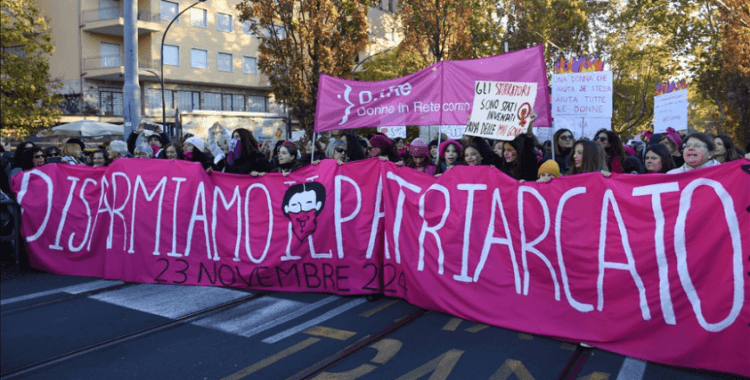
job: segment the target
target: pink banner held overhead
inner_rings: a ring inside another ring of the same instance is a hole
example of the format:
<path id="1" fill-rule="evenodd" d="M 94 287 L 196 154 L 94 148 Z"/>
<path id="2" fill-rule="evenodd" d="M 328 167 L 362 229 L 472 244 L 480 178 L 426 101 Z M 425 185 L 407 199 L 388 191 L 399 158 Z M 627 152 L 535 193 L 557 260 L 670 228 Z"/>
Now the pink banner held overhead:
<path id="1" fill-rule="evenodd" d="M 536 127 L 550 127 L 549 94 L 543 46 L 535 47 L 491 57 L 469 60 L 439 62 L 420 71 L 400 78 L 374 82 L 341 79 L 322 74 L 319 82 L 315 121 L 315 132 L 368 127 L 403 125 L 466 125 L 471 110 L 477 81 L 536 82 L 538 89 L 534 109 L 538 117 L 535 123 Z"/>
<path id="2" fill-rule="evenodd" d="M 119 159 L 105 169 L 52 163 L 14 176 L 12 186 L 23 209 L 22 227 L 33 267 L 56 273 L 140 282 L 353 294 L 382 293 L 405 299 L 418 306 L 501 327 L 580 342 L 636 358 L 685 367 L 701 368 L 750 376 L 750 281 L 747 277 L 750 272 L 750 161 L 742 160 L 675 175 L 616 175 L 606 179 L 599 172 L 559 178 L 547 183 L 517 182 L 491 166 L 457 167 L 437 178 L 375 158 L 339 166 L 330 159 L 287 175 L 268 174 L 261 178 L 219 173 L 207 175 L 199 164 L 164 160 Z"/>

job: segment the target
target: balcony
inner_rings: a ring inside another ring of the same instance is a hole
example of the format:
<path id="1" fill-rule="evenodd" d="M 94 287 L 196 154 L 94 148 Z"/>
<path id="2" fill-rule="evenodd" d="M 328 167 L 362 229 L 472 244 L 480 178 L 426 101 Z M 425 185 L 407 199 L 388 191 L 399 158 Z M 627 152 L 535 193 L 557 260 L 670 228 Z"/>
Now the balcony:
<path id="1" fill-rule="evenodd" d="M 110 8 L 104 8 L 82 11 L 81 17 L 83 30 L 88 32 L 109 35 L 120 36 L 124 36 L 124 19 L 122 7 L 112 7 Z M 160 31 L 162 28 L 159 22 L 159 15 L 153 15 L 148 11 L 139 9 L 136 24 L 139 35 Z"/>
<path id="2" fill-rule="evenodd" d="M 124 58 L 119 55 L 114 55 L 110 56 L 105 56 L 85 58 L 83 60 L 82 66 L 84 78 L 90 79 L 123 81 L 125 72 L 124 65 Z M 139 60 L 139 81 L 147 78 L 150 80 L 155 80 L 155 76 L 146 70 L 158 71 L 160 68 L 160 61 L 143 58 Z"/>

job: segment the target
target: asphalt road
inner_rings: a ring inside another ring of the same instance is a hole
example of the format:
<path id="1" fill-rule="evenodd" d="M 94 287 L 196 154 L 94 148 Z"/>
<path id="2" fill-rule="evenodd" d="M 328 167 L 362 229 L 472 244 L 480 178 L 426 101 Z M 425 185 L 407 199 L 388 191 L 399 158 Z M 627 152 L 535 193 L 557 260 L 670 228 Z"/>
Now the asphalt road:
<path id="1" fill-rule="evenodd" d="M 33 271 L 27 271 L 3 276 L 0 292 L 0 379 L 400 379 L 521 379 L 609 379 L 616 380 L 665 379 L 736 379 L 734 375 L 665 366 L 553 339 L 485 325 L 418 308 L 402 300 L 384 297 L 370 303 L 365 297 L 346 297 L 316 293 L 274 293 L 214 287 L 133 284 L 89 278 L 62 276 Z"/>

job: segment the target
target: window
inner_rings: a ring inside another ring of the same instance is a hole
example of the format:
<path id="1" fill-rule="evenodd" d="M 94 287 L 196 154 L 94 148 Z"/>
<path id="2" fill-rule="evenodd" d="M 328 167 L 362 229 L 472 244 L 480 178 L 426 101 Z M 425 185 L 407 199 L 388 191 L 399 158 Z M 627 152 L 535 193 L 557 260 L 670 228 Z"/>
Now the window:
<path id="1" fill-rule="evenodd" d="M 251 26 L 251 22 L 249 21 L 244 21 L 241 26 L 241 27 L 243 34 L 249 35 L 253 35 L 253 34 L 250 28 Z"/>
<path id="2" fill-rule="evenodd" d="M 121 66 L 121 58 L 120 45 L 100 42 L 100 64 L 102 68 L 113 67 L 117 67 Z"/>
<path id="3" fill-rule="evenodd" d="M 180 66 L 180 53 L 179 46 L 169 45 L 164 44 L 164 51 L 163 62 L 165 65 Z"/>
<path id="4" fill-rule="evenodd" d="M 193 48 L 191 51 L 191 67 L 195 68 L 199 68 L 208 69 L 208 61 L 207 50 L 197 49 Z"/>
<path id="5" fill-rule="evenodd" d="M 248 105 L 247 110 L 251 112 L 266 112 L 266 98 L 262 96 L 248 96 Z"/>
<path id="6" fill-rule="evenodd" d="M 244 58 L 243 56 L 243 73 L 257 75 L 257 59 L 254 57 L 249 57 L 245 56 Z"/>
<path id="7" fill-rule="evenodd" d="M 103 115 L 110 116 L 123 116 L 123 95 L 122 91 L 112 90 L 100 90 L 100 108 Z"/>
<path id="8" fill-rule="evenodd" d="M 233 72 L 233 58 L 232 54 L 226 53 L 217 53 L 217 69 L 220 71 L 229 72 Z"/>
<path id="9" fill-rule="evenodd" d="M 180 110 L 189 111 L 196 110 L 200 109 L 200 92 L 194 91 L 177 91 L 177 106 Z"/>
<path id="10" fill-rule="evenodd" d="M 222 98 L 221 94 L 215 93 L 204 93 L 204 110 L 222 110 Z"/>
<path id="11" fill-rule="evenodd" d="M 193 8 L 190 13 L 191 25 L 200 27 L 207 28 L 207 11 L 204 9 L 197 9 Z"/>
<path id="12" fill-rule="evenodd" d="M 230 94 L 224 94 L 223 97 L 223 110 L 226 111 L 232 111 L 233 101 L 233 96 Z"/>
<path id="13" fill-rule="evenodd" d="M 266 26 L 264 31 L 266 38 L 273 38 L 274 36 L 280 40 L 285 39 L 286 37 L 286 31 L 285 27 L 276 25 L 272 25 L 274 26 Z"/>
<path id="14" fill-rule="evenodd" d="M 146 92 L 147 104 L 147 108 L 158 109 L 161 113 L 162 105 L 162 94 L 161 89 L 148 89 Z M 173 97 L 174 92 L 171 90 L 165 90 L 164 96 L 165 96 L 166 109 L 170 110 L 174 108 Z"/>
<path id="15" fill-rule="evenodd" d="M 179 7 L 178 3 L 174 2 L 166 1 L 162 0 L 160 4 L 160 15 L 162 20 L 172 21 L 179 12 Z"/>
<path id="16" fill-rule="evenodd" d="M 232 32 L 232 16 L 228 14 L 218 13 L 217 14 L 217 29 L 220 31 L 228 32 Z"/>
<path id="17" fill-rule="evenodd" d="M 245 111 L 245 99 L 244 95 L 233 95 L 232 108 L 235 111 Z"/>

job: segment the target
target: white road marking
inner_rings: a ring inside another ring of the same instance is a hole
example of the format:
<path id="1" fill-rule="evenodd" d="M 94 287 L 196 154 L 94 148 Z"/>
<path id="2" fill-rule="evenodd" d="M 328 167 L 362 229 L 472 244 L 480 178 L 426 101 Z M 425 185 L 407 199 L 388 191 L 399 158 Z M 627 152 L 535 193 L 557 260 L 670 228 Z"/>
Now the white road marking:
<path id="1" fill-rule="evenodd" d="M 80 284 L 31 294 L 7 299 L 0 301 L 0 305 L 4 305 L 8 304 L 47 296 L 60 293 L 78 294 L 117 285 L 125 283 L 122 281 L 98 280 L 96 281 L 88 282 Z"/>
<path id="2" fill-rule="evenodd" d="M 307 304 L 303 302 L 280 299 L 272 297 L 265 297 L 253 300 L 247 303 L 197 321 L 192 324 L 216 329 L 245 337 L 250 337 L 298 317 L 339 299 L 339 296 L 330 296 L 311 304 Z"/>
<path id="3" fill-rule="evenodd" d="M 617 376 L 616 380 L 641 380 L 644 376 L 647 365 L 647 362 L 629 357 L 625 358 L 622 366 Z"/>
<path id="4" fill-rule="evenodd" d="M 224 288 L 150 284 L 138 285 L 90 296 L 90 298 L 128 308 L 173 319 L 244 297 L 253 294 L 246 292 Z"/>
<path id="5" fill-rule="evenodd" d="M 301 324 L 277 334 L 263 340 L 262 342 L 270 344 L 275 343 L 281 340 L 304 330 L 334 317 L 361 304 L 366 302 L 366 298 L 362 297 L 353 300 L 326 313 L 320 316 Z"/>

